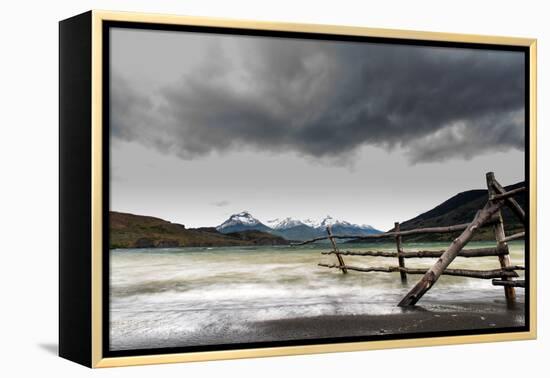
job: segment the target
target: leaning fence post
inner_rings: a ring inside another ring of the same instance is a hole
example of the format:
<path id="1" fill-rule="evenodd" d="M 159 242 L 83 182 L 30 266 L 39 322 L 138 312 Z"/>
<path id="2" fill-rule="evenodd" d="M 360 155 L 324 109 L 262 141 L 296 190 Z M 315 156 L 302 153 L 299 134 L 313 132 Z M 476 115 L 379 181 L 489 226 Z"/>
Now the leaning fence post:
<path id="1" fill-rule="evenodd" d="M 327 234 L 328 232 L 329 239 L 333 247 L 334 252 L 336 255 L 338 259 L 339 265 L 341 268 L 343 274 L 347 274 L 347 270 L 343 259 L 336 244 L 335 240 L 332 233 L 330 225 L 326 227 Z"/>
<path id="2" fill-rule="evenodd" d="M 524 225 L 526 224 L 526 219 L 524 211 L 516 200 L 512 197 L 505 198 L 505 203 L 509 208 Z M 489 172 L 487 175 L 491 174 L 491 186 L 493 190 L 493 195 L 498 194 L 505 193 L 506 191 L 495 178 L 493 172 Z"/>
<path id="3" fill-rule="evenodd" d="M 497 221 L 493 227 L 495 237 L 497 245 L 497 250 L 509 251 L 508 245 L 505 241 L 506 238 L 501 210 L 499 209 L 496 213 Z M 498 194 L 495 189 L 496 180 L 493 172 L 487 172 L 486 177 L 489 199 L 492 203 L 491 199 L 494 195 Z M 516 297 L 515 288 L 511 286 L 504 286 L 504 291 L 506 299 L 508 303 L 513 303 Z M 498 256 L 499 261 L 501 268 L 505 268 L 511 266 L 508 252 L 507 254 Z M 509 281 L 509 278 L 503 277 L 502 281 Z"/>
<path id="4" fill-rule="evenodd" d="M 407 294 L 399 303 L 398 306 L 403 307 L 415 305 L 422 297 L 436 282 L 444 271 L 468 242 L 470 241 L 476 231 L 492 217 L 496 211 L 500 209 L 501 204 L 495 203 L 487 202 L 485 206 L 478 212 L 472 221 L 459 237 L 456 238 L 431 268 L 426 273 L 423 277 Z"/>
<path id="5" fill-rule="evenodd" d="M 407 275 L 405 271 L 404 272 L 405 266 L 405 260 L 403 256 L 402 239 L 401 235 L 399 234 L 400 230 L 400 223 L 395 221 L 394 226 L 394 230 L 396 233 L 396 237 L 395 237 L 398 260 L 399 268 L 403 268 L 403 270 L 400 270 L 400 275 L 402 283 L 407 283 Z"/>

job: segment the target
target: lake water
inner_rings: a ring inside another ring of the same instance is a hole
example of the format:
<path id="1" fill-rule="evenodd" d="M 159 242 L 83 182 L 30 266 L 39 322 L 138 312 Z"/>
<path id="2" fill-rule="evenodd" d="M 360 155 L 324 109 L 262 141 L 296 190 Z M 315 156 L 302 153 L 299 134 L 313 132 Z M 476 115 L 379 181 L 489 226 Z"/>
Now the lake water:
<path id="1" fill-rule="evenodd" d="M 391 314 L 401 310 L 395 306 L 422 275 L 409 275 L 408 285 L 402 285 L 398 273 L 372 273 L 350 272 L 345 276 L 338 270 L 319 267 L 318 263 L 338 263 L 335 255 L 321 255 L 321 251 L 330 250 L 327 245 L 314 244 L 299 247 L 279 246 L 113 250 L 110 254 L 110 348 L 114 350 L 161 347 L 169 345 L 186 346 L 203 344 L 205 331 L 211 335 L 239 335 L 249 324 L 262 321 L 332 315 Z M 504 300 L 503 288 L 493 286 L 490 280 L 443 276 L 418 304 L 427 309 L 445 310 L 452 303 L 485 303 Z M 486 269 L 498 269 L 498 257 L 458 258 L 451 264 L 451 268 Z M 397 258 L 343 256 L 347 265 L 362 266 L 397 266 Z M 510 244 L 512 265 L 524 265 L 524 242 L 514 242 Z M 372 245 L 340 245 L 342 250 L 395 250 L 395 243 Z M 448 243 L 406 243 L 405 250 L 438 250 L 447 248 Z M 430 267 L 436 259 L 406 259 L 406 267 Z M 469 248 L 495 245 L 488 242 L 471 242 Z M 523 300 L 523 289 L 517 289 L 519 299 Z"/>

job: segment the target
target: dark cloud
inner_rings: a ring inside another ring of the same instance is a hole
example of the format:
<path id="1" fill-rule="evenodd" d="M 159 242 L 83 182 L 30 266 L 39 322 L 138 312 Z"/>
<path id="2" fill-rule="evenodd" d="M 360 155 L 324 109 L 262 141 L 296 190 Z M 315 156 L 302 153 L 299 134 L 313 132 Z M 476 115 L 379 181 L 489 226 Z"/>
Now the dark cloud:
<path id="1" fill-rule="evenodd" d="M 524 62 L 522 53 L 482 50 L 373 44 L 344 43 L 282 39 L 238 38 L 229 48 L 219 44 L 209 47 L 208 57 L 198 69 L 186 69 L 169 85 L 150 93 L 131 87 L 120 72 L 114 72 L 112 84 L 112 132 L 114 136 L 155 146 L 159 149 L 189 159 L 211 153 L 245 148 L 273 152 L 291 151 L 312 158 L 328 158 L 339 161 L 363 145 L 404 148 L 412 163 L 442 160 L 455 157 L 466 158 L 489 152 L 524 148 Z"/>

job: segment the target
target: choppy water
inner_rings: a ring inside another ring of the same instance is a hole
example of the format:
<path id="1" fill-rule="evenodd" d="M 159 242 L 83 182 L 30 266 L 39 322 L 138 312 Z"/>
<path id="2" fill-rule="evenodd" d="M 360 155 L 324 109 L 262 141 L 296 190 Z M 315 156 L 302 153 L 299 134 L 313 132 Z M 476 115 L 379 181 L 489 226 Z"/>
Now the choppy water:
<path id="1" fill-rule="evenodd" d="M 311 245 L 300 247 L 281 246 L 112 250 L 110 256 L 110 346 L 113 350 L 138 348 L 161 347 L 167 344 L 182 346 L 203 344 L 205 332 L 211 335 L 237 334 L 250 324 L 259 321 L 327 315 L 370 314 L 387 314 L 399 311 L 396 305 L 421 276 L 410 274 L 408 286 L 401 284 L 398 273 L 368 273 L 352 272 L 346 276 L 335 270 L 316 266 L 319 262 L 336 263 L 335 255 L 321 255 L 319 252 L 329 250 L 327 245 Z M 422 301 L 422 307 L 441 309 L 441 303 L 451 301 L 455 303 L 488 302 L 503 299 L 503 289 L 492 285 L 490 280 L 443 276 Z M 496 257 L 457 258 L 450 267 L 476 269 L 495 269 L 500 267 Z M 395 258 L 343 256 L 347 265 L 364 266 L 380 266 L 397 265 Z M 524 265 L 523 241 L 510 244 L 512 265 Z M 445 249 L 449 244 L 427 243 L 408 243 L 405 250 L 428 249 Z M 371 249 L 394 251 L 395 243 L 346 247 L 346 251 Z M 436 259 L 405 259 L 408 267 L 430 267 Z M 490 243 L 469 243 L 468 248 L 493 245 Z M 523 290 L 518 289 L 518 294 L 522 300 Z"/>

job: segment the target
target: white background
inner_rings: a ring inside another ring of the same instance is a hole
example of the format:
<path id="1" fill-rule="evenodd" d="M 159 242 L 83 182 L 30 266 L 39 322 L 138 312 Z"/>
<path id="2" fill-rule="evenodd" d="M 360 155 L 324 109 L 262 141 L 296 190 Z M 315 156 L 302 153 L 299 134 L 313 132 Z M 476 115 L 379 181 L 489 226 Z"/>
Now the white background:
<path id="1" fill-rule="evenodd" d="M 550 244 L 543 238 L 549 226 L 547 191 L 549 187 L 549 176 L 545 164 L 550 154 L 546 147 L 549 137 L 547 128 L 549 95 L 548 69 L 550 62 L 548 14 L 543 1 L 356 1 L 307 2 L 274 0 L 257 2 L 240 0 L 222 1 L 159 1 L 15 1 L 2 3 L 1 39 L 0 124 L 1 199 L 0 213 L 2 248 L 0 260 L 1 299 L 0 306 L 0 371 L 4 377 L 52 375 L 64 377 L 97 376 L 162 377 L 202 376 L 322 377 L 329 376 L 408 376 L 443 375 L 447 377 L 482 376 L 546 376 L 550 349 L 548 323 L 545 318 L 548 296 L 549 278 L 544 271 L 549 263 Z M 539 337 L 537 341 L 514 342 L 302 356 L 110 369 L 92 371 L 56 357 L 57 340 L 58 152 L 58 21 L 92 8 L 225 17 L 248 19 L 332 24 L 497 35 L 506 35 L 538 38 L 539 169 L 538 177 L 539 281 Z"/>

